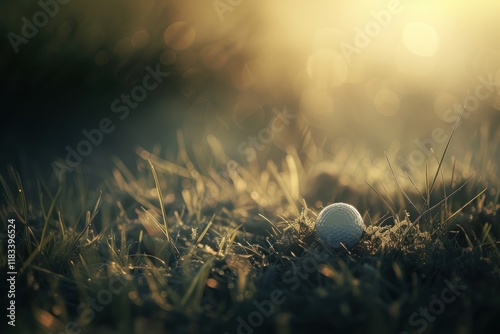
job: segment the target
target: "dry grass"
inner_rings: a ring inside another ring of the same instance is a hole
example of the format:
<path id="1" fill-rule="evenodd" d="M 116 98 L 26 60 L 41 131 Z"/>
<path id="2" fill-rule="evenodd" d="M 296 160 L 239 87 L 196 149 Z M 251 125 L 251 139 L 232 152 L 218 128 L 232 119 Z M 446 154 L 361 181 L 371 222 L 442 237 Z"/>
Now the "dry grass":
<path id="1" fill-rule="evenodd" d="M 408 179 L 413 187 L 400 187 L 396 192 L 375 184 L 371 194 L 361 194 L 338 183 L 343 190 L 312 203 L 310 194 L 303 196 L 308 183 L 308 170 L 294 154 L 289 154 L 280 166 L 270 160 L 264 168 L 255 165 L 227 168 L 228 160 L 219 143 L 212 141 L 210 153 L 204 155 L 195 149 L 188 153 L 180 136 L 179 160 L 174 162 L 162 160 L 160 151 L 137 150 L 140 161 L 134 171 L 117 159 L 112 178 L 104 180 L 99 189 L 86 189 L 82 175 L 53 188 L 53 182 L 39 181 L 27 189 L 25 182 L 12 170 L 10 177 L 0 179 L 3 187 L 2 222 L 13 217 L 19 222 L 17 240 L 19 301 L 23 301 L 18 310 L 18 333 L 62 333 L 69 321 L 74 321 L 83 333 L 224 333 L 238 333 L 240 322 L 257 310 L 255 303 L 270 299 L 275 291 L 280 291 L 283 302 L 276 305 L 253 332 L 304 333 L 314 330 L 321 333 L 346 332 L 397 333 L 402 330 L 414 333 L 421 328 L 408 320 L 411 314 L 428 305 L 446 286 L 444 281 L 456 282 L 457 277 L 468 288 L 421 332 L 485 333 L 495 327 L 500 305 L 499 291 L 500 257 L 498 237 L 500 229 L 497 179 L 491 177 L 487 189 L 476 176 L 465 180 L 453 166 L 452 182 L 446 182 L 441 168 L 425 181 Z M 354 249 L 335 251 L 324 248 L 314 235 L 314 221 L 321 205 L 342 200 L 354 202 L 363 214 L 368 230 Z M 5 267 L 7 258 L 2 245 L 0 260 Z M 113 297 L 102 306 L 103 293 Z M 97 298 L 98 307 L 92 306 L 88 299 Z M 433 198 L 439 188 L 445 193 Z M 109 294 L 110 286 L 119 292 Z M 418 216 L 409 215 L 408 211 L 418 212 Z"/>

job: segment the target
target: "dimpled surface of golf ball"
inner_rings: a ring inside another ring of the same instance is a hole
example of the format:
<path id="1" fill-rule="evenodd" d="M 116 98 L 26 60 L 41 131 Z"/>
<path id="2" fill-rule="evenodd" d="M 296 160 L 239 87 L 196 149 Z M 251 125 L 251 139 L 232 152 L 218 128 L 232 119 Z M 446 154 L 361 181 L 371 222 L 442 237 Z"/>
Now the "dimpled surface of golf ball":
<path id="1" fill-rule="evenodd" d="M 344 203 L 334 203 L 324 208 L 318 216 L 316 224 L 316 232 L 318 237 L 329 247 L 336 248 L 342 247 L 341 243 L 348 247 L 352 247 L 358 243 L 363 233 L 365 227 L 361 216 L 357 209 L 352 205 Z"/>

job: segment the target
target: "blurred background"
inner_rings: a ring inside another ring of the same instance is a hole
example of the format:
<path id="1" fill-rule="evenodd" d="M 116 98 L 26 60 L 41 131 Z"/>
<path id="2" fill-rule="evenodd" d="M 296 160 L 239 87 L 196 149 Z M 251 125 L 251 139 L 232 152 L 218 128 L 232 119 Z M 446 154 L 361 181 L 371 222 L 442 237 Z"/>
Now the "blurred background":
<path id="1" fill-rule="evenodd" d="M 496 1 L 412 1 L 408 0 L 352 1 L 321 0 L 312 2 L 292 0 L 152 0 L 134 1 L 27 0 L 2 4 L 0 27 L 2 34 L 1 68 L 2 140 L 2 165 L 11 164 L 29 174 L 34 165 L 42 173 L 53 173 L 55 160 L 64 165 L 70 150 L 91 151 L 77 166 L 95 172 L 112 167 L 111 156 L 115 155 L 126 161 L 135 159 L 134 147 L 140 146 L 150 151 L 158 143 L 165 158 L 176 159 L 179 130 L 188 144 L 204 152 L 214 139 L 220 141 L 228 156 L 241 163 L 264 163 L 269 159 L 280 159 L 286 152 L 296 154 L 311 173 L 342 173 L 361 186 L 365 179 L 388 180 L 386 153 L 397 173 L 425 174 L 426 161 L 436 161 L 430 148 L 440 157 L 459 114 L 463 114 L 445 163 L 451 163 L 451 156 L 465 169 L 474 168 L 493 177 L 497 175 L 500 109 L 500 3 Z M 81 142 L 88 139 L 83 132 L 99 128 L 103 118 L 112 122 L 97 144 L 87 148 Z"/>

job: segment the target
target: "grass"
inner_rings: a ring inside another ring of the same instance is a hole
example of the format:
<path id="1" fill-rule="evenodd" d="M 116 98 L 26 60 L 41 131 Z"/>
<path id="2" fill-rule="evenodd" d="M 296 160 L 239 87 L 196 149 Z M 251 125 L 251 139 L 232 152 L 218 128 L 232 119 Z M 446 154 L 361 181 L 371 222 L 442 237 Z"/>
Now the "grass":
<path id="1" fill-rule="evenodd" d="M 487 180 L 464 174 L 461 167 L 444 168 L 445 154 L 427 167 L 424 179 L 401 178 L 395 174 L 393 187 L 367 179 L 372 191 L 359 196 L 355 189 L 345 190 L 345 183 L 333 178 L 334 188 L 327 192 L 302 195 L 308 176 L 308 167 L 302 165 L 296 154 L 290 151 L 280 166 L 270 160 L 264 167 L 253 165 L 226 168 L 228 159 L 217 141 L 212 140 L 208 149 L 187 151 L 180 136 L 179 160 L 175 162 L 162 160 L 159 147 L 151 152 L 138 148 L 139 160 L 134 172 L 116 158 L 116 168 L 100 187 L 89 189 L 80 173 L 59 184 L 56 180 L 31 182 L 24 180 L 13 170 L 0 179 L 3 190 L 1 217 L 4 227 L 9 217 L 17 220 L 17 333 L 390 333 L 497 333 L 500 310 L 500 274 L 498 177 L 483 149 L 476 152 L 485 163 Z M 368 227 L 360 243 L 352 249 L 331 250 L 324 247 L 314 234 L 314 222 L 319 209 L 330 202 L 343 200 L 357 205 Z M 5 270 L 7 262 L 5 235 L 3 231 L 0 264 Z M 425 315 L 424 308 L 437 311 Z M 389 158 L 388 168 L 394 172 Z"/>

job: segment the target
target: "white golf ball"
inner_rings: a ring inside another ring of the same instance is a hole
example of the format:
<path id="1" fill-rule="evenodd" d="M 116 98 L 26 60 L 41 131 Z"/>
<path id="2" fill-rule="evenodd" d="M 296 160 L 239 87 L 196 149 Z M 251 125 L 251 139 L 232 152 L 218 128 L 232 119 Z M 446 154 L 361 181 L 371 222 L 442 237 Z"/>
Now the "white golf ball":
<path id="1" fill-rule="evenodd" d="M 317 235 L 324 243 L 330 247 L 337 248 L 342 247 L 341 243 L 348 247 L 352 247 L 358 243 L 362 235 L 365 228 L 362 217 L 355 207 L 349 204 L 343 203 L 334 203 L 324 208 L 317 217 L 316 228 Z"/>

